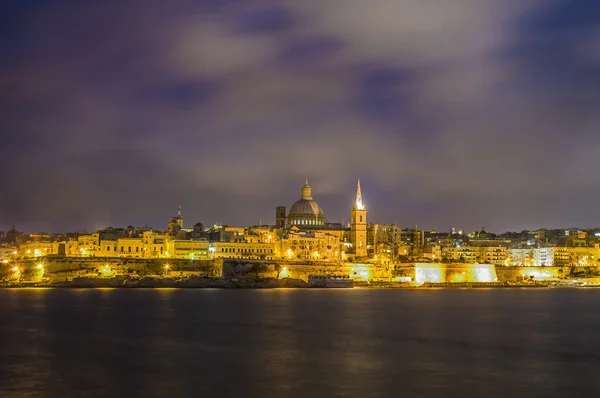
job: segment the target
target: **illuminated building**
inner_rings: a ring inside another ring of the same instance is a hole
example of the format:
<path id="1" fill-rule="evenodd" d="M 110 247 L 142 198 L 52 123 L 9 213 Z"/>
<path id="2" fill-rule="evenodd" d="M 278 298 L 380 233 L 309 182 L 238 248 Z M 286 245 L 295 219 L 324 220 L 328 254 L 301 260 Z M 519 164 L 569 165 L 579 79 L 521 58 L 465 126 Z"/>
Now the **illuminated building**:
<path id="1" fill-rule="evenodd" d="M 169 240 L 167 244 L 167 250 L 164 256 L 170 258 L 200 260 L 207 260 L 210 258 L 209 251 L 209 244 L 208 240 Z"/>
<path id="2" fill-rule="evenodd" d="M 459 246 L 445 246 L 441 248 L 441 259 L 445 261 L 457 262 L 468 263 L 474 263 L 477 261 L 478 257 L 477 253 L 474 247 L 458 245 Z"/>
<path id="3" fill-rule="evenodd" d="M 266 243 L 228 242 L 211 242 L 209 250 L 211 258 L 232 258 L 255 259 L 260 259 L 271 260 L 275 258 L 275 243 Z"/>
<path id="4" fill-rule="evenodd" d="M 400 233 L 400 239 L 403 246 L 410 246 L 409 254 L 413 255 L 422 253 L 424 251 L 425 241 L 424 232 L 415 227 L 415 228 L 406 229 L 402 229 Z"/>
<path id="5" fill-rule="evenodd" d="M 31 258 L 40 257 L 48 255 L 55 254 L 56 246 L 53 242 L 43 241 L 29 241 L 23 243 L 19 245 L 18 256 L 25 258 Z"/>
<path id="6" fill-rule="evenodd" d="M 360 185 L 360 181 L 358 179 L 357 185 L 355 202 L 351 214 L 351 242 L 353 246 L 355 255 L 357 258 L 366 257 L 368 253 L 367 252 L 367 209 L 363 202 Z"/>
<path id="7" fill-rule="evenodd" d="M 399 255 L 407 255 L 409 250 L 402 245 L 401 234 L 401 228 L 393 224 L 369 224 L 367 230 L 367 248 L 369 255 L 377 256 L 378 258 L 391 260 L 396 258 Z"/>
<path id="8" fill-rule="evenodd" d="M 341 248 L 339 235 L 326 230 L 303 231 L 296 227 L 292 227 L 285 237 L 280 240 L 280 248 L 279 252 L 282 258 L 293 260 L 324 261 L 331 260 L 333 261 L 341 258 Z"/>
<path id="9" fill-rule="evenodd" d="M 77 238 L 77 244 L 78 254 L 74 254 L 74 257 L 78 255 L 87 257 L 88 256 L 92 257 L 97 255 L 97 251 L 99 250 L 100 237 L 100 233 L 94 233 L 90 234 L 80 234 Z"/>
<path id="10" fill-rule="evenodd" d="M 507 248 L 503 246 L 498 246 L 492 247 L 486 246 L 476 247 L 477 253 L 477 261 L 480 263 L 497 265 L 498 266 L 507 266 L 508 256 Z"/>
<path id="11" fill-rule="evenodd" d="M 546 247 L 544 248 L 512 248 L 508 250 L 508 265 L 513 266 L 525 267 L 532 266 L 554 266 L 554 256 L 555 248 L 551 247 Z"/>

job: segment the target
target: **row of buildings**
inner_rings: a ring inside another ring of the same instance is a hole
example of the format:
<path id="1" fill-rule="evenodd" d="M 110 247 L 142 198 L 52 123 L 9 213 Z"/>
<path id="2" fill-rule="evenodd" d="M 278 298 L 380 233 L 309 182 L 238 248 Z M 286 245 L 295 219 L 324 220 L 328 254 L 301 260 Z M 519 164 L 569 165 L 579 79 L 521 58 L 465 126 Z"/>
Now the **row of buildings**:
<path id="1" fill-rule="evenodd" d="M 12 258 L 30 258 L 48 256 L 87 257 L 160 258 L 200 260 L 227 258 L 303 261 L 351 261 L 408 262 L 415 261 L 477 263 L 493 264 L 499 266 L 580 266 L 597 265 L 600 258 L 600 231 L 558 230 L 527 231 L 497 235 L 487 233 L 484 228 L 469 235 L 454 229 L 448 234 L 435 231 L 421 231 L 417 227 L 403 229 L 393 224 L 369 224 L 359 181 L 357 187 L 349 225 L 328 222 L 322 209 L 312 197 L 312 190 L 307 180 L 301 190 L 301 197 L 287 210 L 285 206 L 275 207 L 275 224 L 246 227 L 233 227 L 216 225 L 206 229 L 201 222 L 190 228 L 185 227 L 180 207 L 176 215 L 169 218 L 166 231 L 146 227 L 108 228 L 91 233 L 63 234 L 20 234 L 14 227 L 6 233 L 0 232 L 0 260 L 8 261 Z"/>
<path id="2" fill-rule="evenodd" d="M 264 225 L 249 227 L 214 226 L 206 230 L 201 223 L 197 223 L 191 228 L 185 228 L 180 208 L 177 215 L 169 218 L 166 231 L 149 228 L 136 228 L 132 226 L 123 229 L 107 228 L 96 232 L 67 235 L 31 234 L 14 246 L 6 246 L 0 249 L 0 258 L 8 260 L 12 257 L 29 258 L 48 256 L 89 257 L 171 258 L 197 260 L 204 260 L 217 258 L 280 259 L 311 261 L 336 261 L 348 259 L 368 259 L 367 210 L 363 202 L 359 181 L 357 185 L 355 203 L 351 211 L 351 222 L 349 226 L 328 223 L 321 208 L 312 197 L 312 191 L 307 180 L 302 189 L 301 198 L 292 205 L 288 213 L 283 205 L 276 208 L 276 225 Z"/>

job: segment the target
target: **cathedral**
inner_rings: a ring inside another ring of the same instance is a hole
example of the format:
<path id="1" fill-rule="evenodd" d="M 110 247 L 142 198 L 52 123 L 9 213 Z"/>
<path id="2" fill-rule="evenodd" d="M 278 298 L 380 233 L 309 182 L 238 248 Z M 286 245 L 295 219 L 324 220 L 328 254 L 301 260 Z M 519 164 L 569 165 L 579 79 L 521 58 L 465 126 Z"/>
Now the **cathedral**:
<path id="1" fill-rule="evenodd" d="M 301 191 L 301 198 L 293 204 L 286 215 L 286 206 L 277 206 L 276 211 L 276 227 L 283 236 L 284 240 L 289 238 L 288 251 L 292 253 L 303 252 L 297 256 L 304 258 L 313 256 L 316 258 L 321 257 L 324 252 L 331 258 L 343 258 L 347 247 L 352 247 L 347 253 L 354 254 L 354 258 L 366 258 L 368 254 L 367 247 L 367 209 L 363 202 L 359 180 L 357 184 L 355 201 L 351 211 L 351 219 L 350 228 L 338 224 L 328 223 L 322 209 L 312 196 L 312 190 L 307 179 Z M 330 244 L 324 244 L 320 242 L 329 238 Z M 331 238 L 337 240 L 337 242 L 331 242 Z"/>

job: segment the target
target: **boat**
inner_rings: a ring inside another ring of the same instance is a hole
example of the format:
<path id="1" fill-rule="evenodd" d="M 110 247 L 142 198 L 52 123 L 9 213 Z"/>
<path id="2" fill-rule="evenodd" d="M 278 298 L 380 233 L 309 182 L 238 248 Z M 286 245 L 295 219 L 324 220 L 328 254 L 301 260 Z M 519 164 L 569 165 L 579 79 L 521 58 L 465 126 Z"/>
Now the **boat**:
<path id="1" fill-rule="evenodd" d="M 308 283 L 309 287 L 334 288 L 353 288 L 353 280 L 349 278 L 335 276 L 329 275 L 308 275 Z"/>

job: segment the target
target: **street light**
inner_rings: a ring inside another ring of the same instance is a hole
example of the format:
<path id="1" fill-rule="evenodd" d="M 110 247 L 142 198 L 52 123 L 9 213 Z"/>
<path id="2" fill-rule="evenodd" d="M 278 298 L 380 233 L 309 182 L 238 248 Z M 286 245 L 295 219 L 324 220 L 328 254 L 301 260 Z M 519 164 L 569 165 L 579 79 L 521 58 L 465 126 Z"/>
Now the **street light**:
<path id="1" fill-rule="evenodd" d="M 169 275 L 168 274 L 168 271 L 170 267 L 167 263 L 164 267 L 165 269 L 165 276 Z"/>

